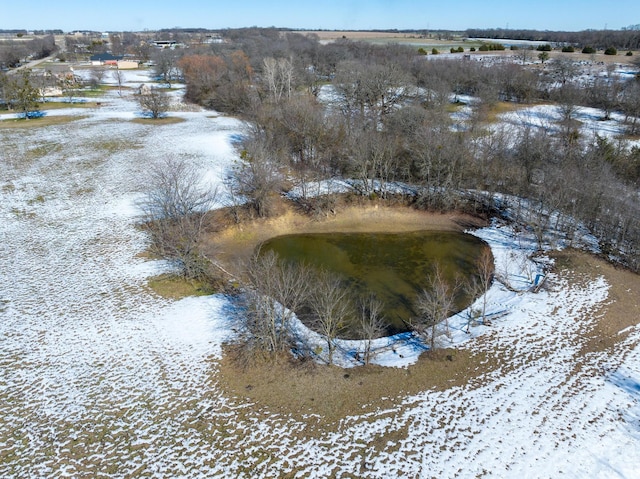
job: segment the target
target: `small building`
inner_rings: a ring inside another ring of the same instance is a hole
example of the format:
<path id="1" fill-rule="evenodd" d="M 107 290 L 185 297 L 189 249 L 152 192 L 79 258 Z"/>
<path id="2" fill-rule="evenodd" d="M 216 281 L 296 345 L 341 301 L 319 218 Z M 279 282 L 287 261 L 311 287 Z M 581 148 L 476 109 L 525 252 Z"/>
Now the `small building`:
<path id="1" fill-rule="evenodd" d="M 118 60 L 116 64 L 117 68 L 120 70 L 132 69 L 136 69 L 140 66 L 139 65 L 138 61 L 132 60 Z"/>
<path id="2" fill-rule="evenodd" d="M 92 55 L 90 58 L 92 65 L 96 66 L 107 65 L 111 65 L 115 66 L 119 60 L 123 60 L 123 56 L 119 56 L 108 53 L 99 53 L 101 54 Z"/>
<path id="3" fill-rule="evenodd" d="M 173 40 L 154 40 L 153 43 L 155 47 L 165 49 L 163 48 L 168 48 L 172 49 L 176 47 L 177 46 L 177 42 Z"/>

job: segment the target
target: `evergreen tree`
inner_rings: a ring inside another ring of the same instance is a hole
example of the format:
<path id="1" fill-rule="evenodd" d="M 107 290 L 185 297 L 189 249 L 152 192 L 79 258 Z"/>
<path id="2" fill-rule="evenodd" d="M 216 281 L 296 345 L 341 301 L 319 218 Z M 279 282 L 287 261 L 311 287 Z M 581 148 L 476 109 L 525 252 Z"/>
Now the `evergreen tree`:
<path id="1" fill-rule="evenodd" d="M 19 75 L 12 78 L 7 78 L 7 84 L 5 88 L 8 104 L 23 115 L 26 120 L 33 116 L 38 107 L 39 89 L 32 83 L 31 72 L 29 69 L 23 69 Z"/>

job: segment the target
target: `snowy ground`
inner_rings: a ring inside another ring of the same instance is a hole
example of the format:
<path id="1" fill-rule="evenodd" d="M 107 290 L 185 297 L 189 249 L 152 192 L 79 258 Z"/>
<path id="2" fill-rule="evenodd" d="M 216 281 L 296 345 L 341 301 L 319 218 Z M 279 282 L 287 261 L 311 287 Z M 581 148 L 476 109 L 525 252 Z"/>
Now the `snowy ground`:
<path id="1" fill-rule="evenodd" d="M 625 135 L 625 115 L 616 112 L 612 113 L 610 120 L 603 120 L 603 111 L 589 107 L 577 107 L 573 119 L 577 121 L 581 135 L 588 139 L 593 138 L 597 135 L 613 141 Z M 502 121 L 509 124 L 534 128 L 539 128 L 554 132 L 559 132 L 561 128 L 558 123 L 562 120 L 562 115 L 557 106 L 548 104 L 525 107 L 513 112 L 501 114 Z M 627 140 L 628 146 L 640 146 L 640 140 Z"/>
<path id="2" fill-rule="evenodd" d="M 503 366 L 468 385 L 401 398 L 394 408 L 342 419 L 338 424 L 299 421 L 224 395 L 215 378 L 222 342 L 233 335 L 235 303 L 222 295 L 168 302 L 146 290 L 144 279 L 162 267 L 138 257 L 146 239 L 135 227 L 134 203 L 145 168 L 159 155 L 185 155 L 209 172 L 211 178 L 220 180 L 235 157 L 230 142 L 241 126 L 237 121 L 205 112 L 175 113 L 187 121 L 159 126 L 131 123 L 137 112 L 135 102 L 112 91 L 97 110 L 59 110 L 55 113 L 90 116 L 57 126 L 0 131 L 0 477 L 371 477 L 639 477 L 640 461 L 640 328 L 635 328 L 613 355 L 581 353 L 580 333 L 590 328 L 590 316 L 608 299 L 609 287 L 604 279 L 571 284 L 552 275 L 549 289 L 536 294 L 515 293 L 495 284 L 489 299 L 491 312 L 510 312 L 489 327 L 475 326 L 469 336 L 452 320 L 454 343 L 505 358 Z M 518 257 L 530 244 L 506 228 L 493 227 L 476 232 L 491 244 L 500 267 L 511 268 L 512 281 L 525 289 L 534 278 L 533 266 Z M 379 355 L 379 362 L 401 365 L 394 357 Z M 409 359 L 411 350 L 398 351 Z"/>

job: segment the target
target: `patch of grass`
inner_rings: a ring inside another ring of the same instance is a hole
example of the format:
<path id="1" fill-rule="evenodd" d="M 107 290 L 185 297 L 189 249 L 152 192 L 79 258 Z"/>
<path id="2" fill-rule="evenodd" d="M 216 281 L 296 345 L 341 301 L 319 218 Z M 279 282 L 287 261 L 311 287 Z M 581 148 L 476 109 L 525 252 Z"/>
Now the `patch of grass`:
<path id="1" fill-rule="evenodd" d="M 133 140 L 124 138 L 116 138 L 112 139 L 104 140 L 99 140 L 91 142 L 91 150 L 105 152 L 109 154 L 114 154 L 123 151 L 133 149 L 141 149 L 143 145 L 137 143 Z"/>
<path id="2" fill-rule="evenodd" d="M 96 190 L 92 187 L 84 187 L 76 189 L 72 193 L 76 196 L 82 196 L 90 194 L 94 192 Z"/>
<path id="3" fill-rule="evenodd" d="M 458 111 L 463 108 L 466 104 L 463 102 L 458 102 L 452 103 L 448 103 L 446 107 L 446 111 L 449 113 L 454 113 Z"/>
<path id="4" fill-rule="evenodd" d="M 155 119 L 151 118 L 137 118 L 130 121 L 138 124 L 151 125 L 162 125 L 175 124 L 180 123 L 186 121 L 185 119 L 178 117 L 165 117 L 163 118 L 159 118 Z"/>
<path id="5" fill-rule="evenodd" d="M 636 141 L 640 140 L 640 134 L 631 135 L 631 134 L 626 133 L 621 135 L 620 134 L 620 138 L 624 140 L 632 141 Z"/>
<path id="6" fill-rule="evenodd" d="M 36 215 L 34 212 L 30 212 L 24 209 L 20 209 L 15 207 L 11 209 L 11 213 L 15 216 L 19 218 L 28 219 L 32 219 L 36 217 Z"/>
<path id="7" fill-rule="evenodd" d="M 68 108 L 95 108 L 98 106 L 96 102 L 89 102 L 83 101 L 73 102 L 54 101 L 56 102 L 45 102 L 40 104 L 40 111 L 56 110 Z"/>
<path id="8" fill-rule="evenodd" d="M 28 120 L 24 119 L 16 119 L 0 120 L 0 129 L 24 129 L 59 125 L 86 118 L 86 116 L 61 115 L 59 116 L 46 116 L 39 118 L 33 118 Z"/>
<path id="9" fill-rule="evenodd" d="M 26 152 L 22 155 L 24 160 L 33 160 L 38 159 L 51 154 L 59 152 L 62 148 L 61 143 L 47 142 L 29 148 Z"/>
<path id="10" fill-rule="evenodd" d="M 486 121 L 490 123 L 494 123 L 500 120 L 499 116 L 502 114 L 512 112 L 522 108 L 526 108 L 528 105 L 519 104 L 511 102 L 496 102 L 487 112 L 486 117 Z"/>
<path id="11" fill-rule="evenodd" d="M 79 90 L 79 95 L 85 96 L 90 98 L 102 96 L 106 92 L 114 90 L 118 90 L 118 86 L 108 85 L 99 85 L 98 87 L 90 89 L 84 90 Z"/>
<path id="12" fill-rule="evenodd" d="M 36 197 L 28 200 L 27 203 L 27 204 L 31 206 L 35 204 L 43 204 L 45 201 L 45 197 L 42 195 L 37 195 Z"/>
<path id="13" fill-rule="evenodd" d="M 191 280 L 187 280 L 182 277 L 171 274 L 163 274 L 158 276 L 153 277 L 148 280 L 148 285 L 155 293 L 164 298 L 176 300 L 191 296 L 204 296 L 213 294 L 216 292 L 211 285 L 203 281 Z"/>

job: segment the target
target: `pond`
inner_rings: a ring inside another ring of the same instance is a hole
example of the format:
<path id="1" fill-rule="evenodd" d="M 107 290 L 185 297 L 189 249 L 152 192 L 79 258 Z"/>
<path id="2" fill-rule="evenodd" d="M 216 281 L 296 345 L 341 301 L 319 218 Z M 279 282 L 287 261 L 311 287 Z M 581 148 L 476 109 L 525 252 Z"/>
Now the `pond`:
<path id="1" fill-rule="evenodd" d="M 394 334 L 408 330 L 406 322 L 416 314 L 415 302 L 419 294 L 425 287 L 434 267 L 438 263 L 446 280 L 453 284 L 457 275 L 465 279 L 478 274 L 476 260 L 487 246 L 482 240 L 469 234 L 457 232 L 420 231 L 407 233 L 343 233 L 297 234 L 276 237 L 266 241 L 261 248 L 261 252 L 274 251 L 283 261 L 304 262 L 316 268 L 323 268 L 341 276 L 354 291 L 353 298 L 365 297 L 372 293 L 384 303 L 384 315 L 388 324 L 386 333 Z M 474 300 L 462 291 L 456 298 L 456 307 L 461 311 Z M 341 337 L 353 337 L 353 328 L 349 328 Z"/>

